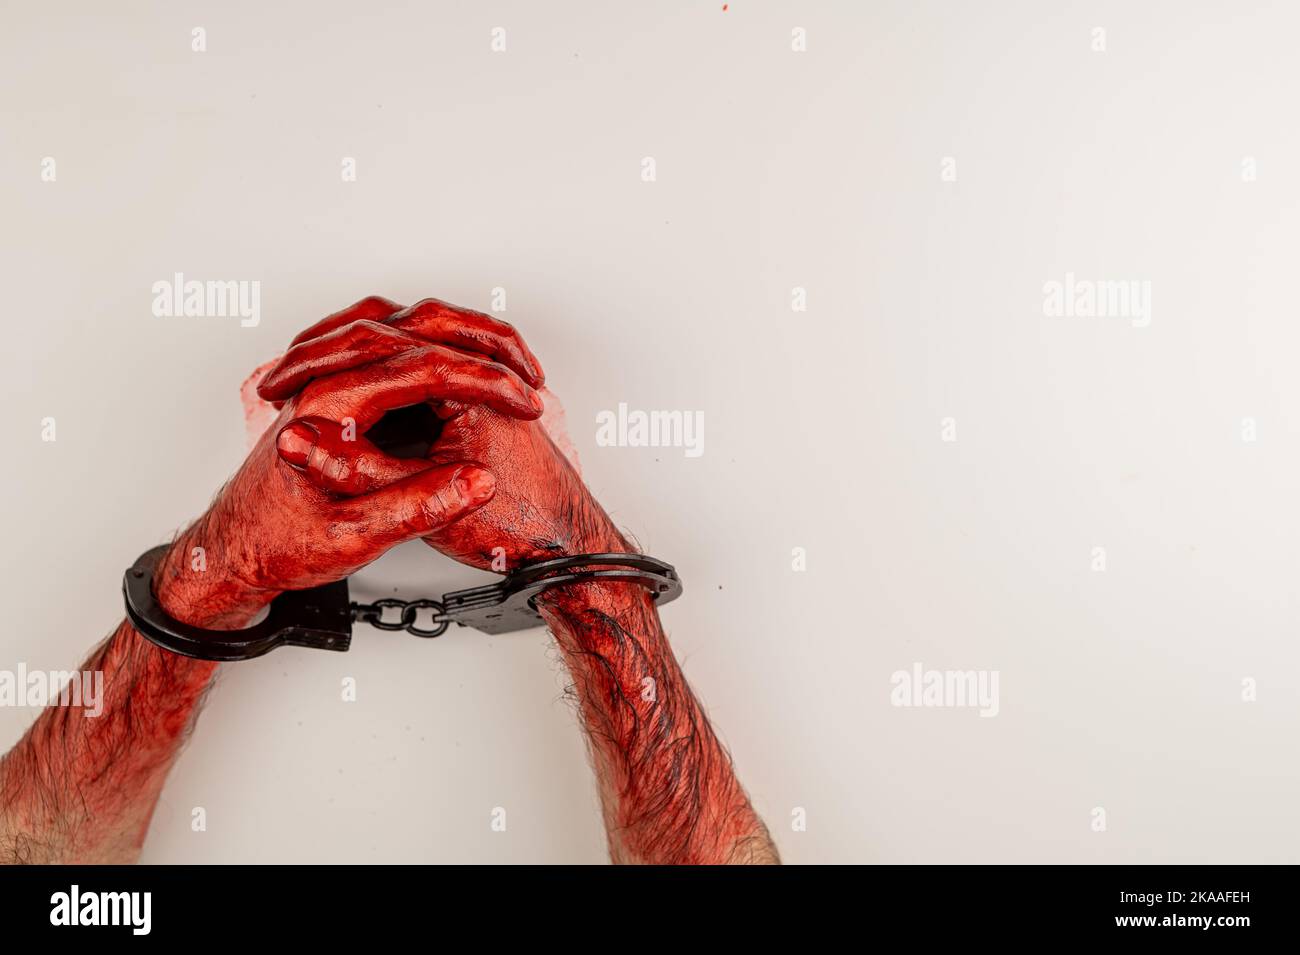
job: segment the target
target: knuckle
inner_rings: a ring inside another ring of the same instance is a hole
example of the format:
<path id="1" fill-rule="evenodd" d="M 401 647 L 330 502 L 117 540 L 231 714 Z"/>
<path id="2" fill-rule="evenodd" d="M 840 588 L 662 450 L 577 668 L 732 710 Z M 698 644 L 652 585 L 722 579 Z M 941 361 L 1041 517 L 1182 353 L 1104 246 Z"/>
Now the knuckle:
<path id="1" fill-rule="evenodd" d="M 348 485 L 353 479 L 353 470 L 350 462 L 344 457 L 336 453 L 328 456 L 321 463 L 322 476 L 329 482 L 335 485 Z"/>
<path id="2" fill-rule="evenodd" d="M 408 360 L 421 365 L 427 364 L 439 366 L 454 361 L 457 356 L 451 350 L 441 346 L 431 344 L 414 348 L 404 354 L 409 356 Z"/>
<path id="3" fill-rule="evenodd" d="M 498 377 L 505 378 L 513 385 L 522 386 L 522 382 L 518 378 L 514 371 L 502 363 L 491 359 L 481 359 L 481 366 L 484 371 Z"/>
<path id="4" fill-rule="evenodd" d="M 403 531 L 408 534 L 419 533 L 439 523 L 440 513 L 437 503 L 433 498 L 426 498 L 419 501 L 406 511 L 401 522 Z"/>
<path id="5" fill-rule="evenodd" d="M 440 518 L 442 511 L 440 504 L 435 498 L 430 498 L 421 502 L 418 509 L 417 530 L 436 524 Z"/>
<path id="6" fill-rule="evenodd" d="M 422 527 L 426 528 L 440 525 L 455 508 L 455 496 L 447 486 L 439 488 L 436 492 L 424 498 L 420 503 Z"/>
<path id="7" fill-rule="evenodd" d="M 390 327 L 379 321 L 370 317 L 353 322 L 348 328 L 351 334 L 366 337 L 388 336 L 391 332 Z"/>
<path id="8" fill-rule="evenodd" d="M 398 307 L 396 303 L 383 296 L 373 294 L 358 301 L 352 308 L 353 309 L 364 312 L 377 312 L 394 309 Z"/>
<path id="9" fill-rule="evenodd" d="M 452 309 L 444 302 L 435 298 L 427 297 L 418 301 L 405 312 L 423 317 L 431 317 L 450 313 Z"/>

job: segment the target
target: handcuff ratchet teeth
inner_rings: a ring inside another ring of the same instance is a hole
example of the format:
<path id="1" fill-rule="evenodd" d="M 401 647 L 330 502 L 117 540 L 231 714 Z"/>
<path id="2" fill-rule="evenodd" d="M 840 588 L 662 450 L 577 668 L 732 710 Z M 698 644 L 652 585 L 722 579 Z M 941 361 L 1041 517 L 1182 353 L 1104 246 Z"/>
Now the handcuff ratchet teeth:
<path id="1" fill-rule="evenodd" d="M 551 586 L 596 581 L 627 581 L 645 586 L 660 605 L 681 596 L 683 584 L 672 565 L 646 556 L 622 553 L 587 554 L 549 560 L 522 567 L 496 583 L 448 593 L 439 600 L 424 598 L 408 602 L 390 597 L 367 604 L 350 602 L 347 579 L 304 590 L 284 592 L 272 601 L 264 620 L 241 630 L 210 630 L 190 625 L 169 616 L 153 594 L 154 569 L 170 547 L 162 544 L 143 553 L 124 575 L 123 591 L 127 614 L 136 630 L 153 643 L 171 652 L 199 659 L 225 662 L 252 659 L 285 645 L 346 652 L 350 648 L 353 622 L 359 620 L 385 631 L 405 630 L 424 639 L 440 636 L 454 623 L 494 635 L 531 628 L 543 622 L 533 603 L 537 595 Z M 417 617 L 421 609 L 433 610 L 432 627 L 420 627 Z M 401 609 L 398 621 L 384 620 L 385 610 Z"/>

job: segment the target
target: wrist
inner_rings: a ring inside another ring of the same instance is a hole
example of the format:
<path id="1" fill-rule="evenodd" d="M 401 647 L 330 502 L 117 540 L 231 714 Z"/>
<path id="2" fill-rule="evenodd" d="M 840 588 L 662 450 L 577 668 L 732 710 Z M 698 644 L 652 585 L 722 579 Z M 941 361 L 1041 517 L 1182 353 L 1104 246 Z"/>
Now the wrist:
<path id="1" fill-rule="evenodd" d="M 615 580 L 596 580 L 550 586 L 537 595 L 534 602 L 537 609 L 556 632 L 569 631 L 590 627 L 593 622 L 612 623 L 626 630 L 645 632 L 658 629 L 658 615 L 653 597 L 645 587 L 635 581 Z M 604 553 L 640 553 L 611 527 L 609 535 L 590 538 L 572 550 L 572 555 Z"/>
<path id="2" fill-rule="evenodd" d="M 184 623 L 211 629 L 238 629 L 244 627 L 277 593 L 257 588 L 246 582 L 235 570 L 228 549 L 211 531 L 211 518 L 206 516 L 177 538 L 157 566 L 153 580 L 153 589 L 160 605 L 168 615 Z"/>
<path id="3" fill-rule="evenodd" d="M 652 617 L 657 620 L 657 612 L 653 597 L 641 584 L 630 581 L 588 581 L 547 587 L 534 600 L 537 610 L 550 622 L 572 624 L 598 617 L 621 623 L 647 620 Z"/>
<path id="4" fill-rule="evenodd" d="M 641 630 L 650 624 L 658 629 L 658 618 L 653 597 L 642 585 L 632 581 L 589 581 L 548 587 L 535 598 L 536 607 L 553 629 L 560 627 L 569 628 L 598 618 Z M 570 557 L 588 554 L 641 554 L 640 550 L 621 533 L 599 504 L 583 487 L 580 506 L 576 507 L 570 533 L 563 553 L 550 555 Z"/>
<path id="5" fill-rule="evenodd" d="M 579 485 L 579 492 L 576 496 L 578 503 L 571 508 L 563 552 L 554 556 L 573 556 L 595 553 L 639 553 L 638 548 L 623 535 L 602 507 L 584 486 Z"/>

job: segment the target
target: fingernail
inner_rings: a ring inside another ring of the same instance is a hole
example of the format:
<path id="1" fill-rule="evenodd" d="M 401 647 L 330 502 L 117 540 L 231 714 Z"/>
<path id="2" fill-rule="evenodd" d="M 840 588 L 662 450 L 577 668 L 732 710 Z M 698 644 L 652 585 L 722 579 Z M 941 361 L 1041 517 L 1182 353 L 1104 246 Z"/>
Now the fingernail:
<path id="1" fill-rule="evenodd" d="M 475 505 L 485 502 L 493 496 L 495 489 L 495 476 L 490 472 L 481 468 L 470 466 L 464 466 L 453 475 L 453 482 L 462 500 L 469 504 Z"/>
<path id="2" fill-rule="evenodd" d="M 277 438 L 277 448 L 281 458 L 294 467 L 305 468 L 311 453 L 319 437 L 319 433 L 315 427 L 302 421 L 292 421 L 281 430 Z"/>
<path id="3" fill-rule="evenodd" d="M 531 405 L 536 412 L 540 414 L 544 412 L 545 406 L 542 398 L 539 392 L 529 389 L 528 394 L 529 400 Z"/>
<path id="4" fill-rule="evenodd" d="M 275 376 L 279 369 L 279 363 L 264 375 L 259 382 L 256 389 L 259 396 L 266 400 L 265 393 L 269 391 Z"/>

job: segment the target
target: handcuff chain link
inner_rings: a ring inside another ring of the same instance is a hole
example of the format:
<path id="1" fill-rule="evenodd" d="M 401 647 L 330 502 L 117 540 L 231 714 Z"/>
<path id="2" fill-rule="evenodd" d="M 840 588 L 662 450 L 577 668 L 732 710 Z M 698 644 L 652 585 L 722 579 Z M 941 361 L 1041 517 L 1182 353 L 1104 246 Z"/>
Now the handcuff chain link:
<path id="1" fill-rule="evenodd" d="M 442 602 L 429 598 L 406 601 L 395 598 L 384 598 L 369 604 L 351 603 L 351 609 L 354 620 L 362 620 L 379 630 L 394 632 L 404 630 L 421 638 L 434 638 L 442 635 L 450 625 L 451 621 Z M 434 610 L 432 630 L 417 626 L 417 614 L 420 609 L 430 609 Z M 390 608 L 400 608 L 400 619 L 396 622 L 387 622 L 383 620 L 384 611 Z"/>

